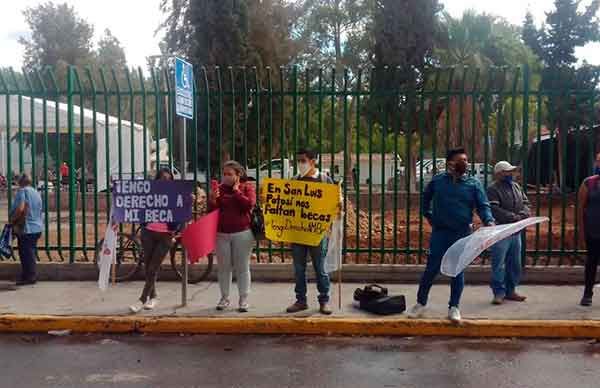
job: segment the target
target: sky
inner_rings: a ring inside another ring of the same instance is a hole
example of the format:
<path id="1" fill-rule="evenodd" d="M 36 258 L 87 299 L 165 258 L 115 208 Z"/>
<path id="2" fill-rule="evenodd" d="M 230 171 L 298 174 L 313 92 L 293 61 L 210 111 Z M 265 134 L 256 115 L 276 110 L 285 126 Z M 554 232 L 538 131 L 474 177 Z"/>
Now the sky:
<path id="1" fill-rule="evenodd" d="M 160 0 L 59 0 L 54 3 L 67 3 L 75 8 L 79 15 L 94 26 L 94 42 L 97 43 L 106 28 L 110 29 L 113 35 L 119 39 L 125 50 L 126 56 L 130 65 L 146 67 L 146 56 L 160 54 L 158 43 L 161 36 L 155 36 L 155 32 L 163 18 L 162 14 L 159 9 Z M 0 0 L 0 67 L 11 66 L 20 69 L 22 65 L 24 47 L 17 42 L 18 36 L 28 36 L 28 26 L 22 13 L 25 8 L 45 3 L 49 0 Z"/>
<path id="2" fill-rule="evenodd" d="M 459 17 L 466 9 L 472 9 L 503 17 L 513 24 L 522 25 L 528 10 L 532 13 L 535 21 L 539 27 L 546 17 L 545 13 L 553 8 L 554 0 L 440 0 L 446 10 L 454 17 Z M 577 49 L 576 54 L 580 61 L 584 59 L 589 63 L 596 65 L 600 65 L 600 43 L 593 43 Z M 583 0 L 580 6 L 584 7 L 589 4 L 592 0 Z"/>
<path id="3" fill-rule="evenodd" d="M 92 24 L 95 32 L 94 40 L 97 42 L 105 29 L 109 28 L 124 46 L 129 65 L 146 67 L 146 56 L 159 54 L 158 44 L 160 37 L 155 32 L 163 17 L 159 9 L 160 0 L 60 0 L 74 6 L 79 15 Z M 0 67 L 11 66 L 19 70 L 22 66 L 23 48 L 17 41 L 19 36 L 27 36 L 28 28 L 22 13 L 23 9 L 43 3 L 48 0 L 0 0 Z M 544 12 L 552 8 L 553 0 L 441 0 L 448 12 L 455 17 L 459 17 L 465 9 L 472 9 L 504 17 L 511 23 L 521 24 L 528 9 L 533 13 L 536 22 L 540 23 L 545 17 Z M 589 63 L 600 65 L 600 42 L 578 49 L 577 54 L 580 59 L 586 59 Z M 592 0 L 584 0 L 583 5 L 588 3 Z"/>

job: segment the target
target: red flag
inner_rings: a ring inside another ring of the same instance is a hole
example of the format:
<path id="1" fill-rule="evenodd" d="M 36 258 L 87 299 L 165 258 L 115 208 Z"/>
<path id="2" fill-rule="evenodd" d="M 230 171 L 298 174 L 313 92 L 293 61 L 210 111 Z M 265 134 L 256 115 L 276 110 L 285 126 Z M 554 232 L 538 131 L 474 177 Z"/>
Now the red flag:
<path id="1" fill-rule="evenodd" d="M 187 250 L 189 262 L 193 263 L 197 262 L 200 258 L 204 257 L 215 250 L 216 244 L 217 229 L 219 217 L 219 211 L 215 210 L 194 222 L 188 225 L 182 234 L 182 243 L 186 250 Z"/>

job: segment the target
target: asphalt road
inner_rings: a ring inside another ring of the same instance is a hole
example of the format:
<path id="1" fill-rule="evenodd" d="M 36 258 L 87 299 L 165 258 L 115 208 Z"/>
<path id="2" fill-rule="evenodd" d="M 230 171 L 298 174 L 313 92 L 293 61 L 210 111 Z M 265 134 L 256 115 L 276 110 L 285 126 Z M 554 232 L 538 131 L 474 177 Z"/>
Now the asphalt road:
<path id="1" fill-rule="evenodd" d="M 528 341 L 504 339 L 465 340 L 461 339 L 379 338 L 347 338 L 236 336 L 175 336 L 161 337 L 139 336 L 74 336 L 54 337 L 46 335 L 1 335 L 0 340 L 0 387 L 20 388 L 47 387 L 272 387 L 449 387 L 472 388 L 595 387 L 600 386 L 600 343 L 593 341 Z"/>

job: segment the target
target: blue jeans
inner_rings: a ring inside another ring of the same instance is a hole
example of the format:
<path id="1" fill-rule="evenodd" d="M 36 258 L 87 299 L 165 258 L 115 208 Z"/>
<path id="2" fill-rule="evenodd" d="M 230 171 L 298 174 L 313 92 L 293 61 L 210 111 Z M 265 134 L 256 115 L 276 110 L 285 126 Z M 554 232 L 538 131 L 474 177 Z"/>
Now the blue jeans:
<path id="1" fill-rule="evenodd" d="M 308 255 L 310 255 L 315 273 L 317 283 L 317 287 L 319 294 L 318 299 L 320 303 L 325 303 L 329 301 L 330 280 L 329 275 L 324 268 L 324 259 L 326 255 L 327 247 L 327 241 L 325 238 L 319 246 L 313 247 L 304 245 L 292 244 L 292 253 L 295 277 L 295 291 L 297 303 L 307 303 L 307 289 L 306 268 Z"/>
<path id="2" fill-rule="evenodd" d="M 450 246 L 460 239 L 468 235 L 471 231 L 459 232 L 447 230 L 434 229 L 431 236 L 430 243 L 430 252 L 428 257 L 425 271 L 420 281 L 417 297 L 417 302 L 423 306 L 427 305 L 429 293 L 435 279 L 440 272 L 441 263 L 443 256 Z M 462 273 L 451 279 L 451 293 L 449 303 L 449 307 L 458 307 L 464 286 L 464 274 Z"/>
<path id="3" fill-rule="evenodd" d="M 492 274 L 491 287 L 495 297 L 503 297 L 507 295 L 512 295 L 519 283 L 521 275 L 521 238 L 520 234 L 516 234 L 497 243 L 490 248 L 492 259 Z"/>
<path id="4" fill-rule="evenodd" d="M 36 281 L 36 263 L 37 243 L 42 233 L 34 233 L 32 234 L 24 234 L 17 236 L 18 242 L 18 248 L 22 269 L 21 280 L 30 281 Z"/>

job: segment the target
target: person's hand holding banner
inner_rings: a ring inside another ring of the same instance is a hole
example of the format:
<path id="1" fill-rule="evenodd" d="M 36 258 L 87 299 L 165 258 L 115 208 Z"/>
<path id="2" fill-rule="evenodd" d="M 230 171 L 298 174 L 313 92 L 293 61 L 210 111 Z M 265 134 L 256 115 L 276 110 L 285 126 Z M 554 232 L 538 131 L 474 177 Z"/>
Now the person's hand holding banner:
<path id="1" fill-rule="evenodd" d="M 262 181 L 260 197 L 265 223 L 266 238 L 272 241 L 279 242 L 294 243 L 311 246 L 317 246 L 329 231 L 332 223 L 339 213 L 340 185 L 294 180 L 287 180 L 267 178 Z"/>

